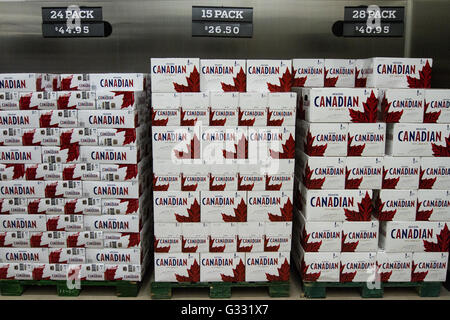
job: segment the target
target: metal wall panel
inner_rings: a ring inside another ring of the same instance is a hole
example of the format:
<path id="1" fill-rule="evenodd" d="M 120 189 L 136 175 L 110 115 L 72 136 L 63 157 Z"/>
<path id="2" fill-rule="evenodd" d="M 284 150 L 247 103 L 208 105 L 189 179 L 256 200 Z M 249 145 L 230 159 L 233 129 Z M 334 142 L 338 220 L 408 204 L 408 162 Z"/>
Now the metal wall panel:
<path id="1" fill-rule="evenodd" d="M 360 58 L 374 56 L 402 56 L 407 52 L 414 56 L 421 55 L 421 51 L 414 48 L 421 47 L 422 40 L 429 37 L 430 31 L 425 22 L 420 32 L 414 30 L 403 38 L 337 38 L 330 32 L 334 22 L 343 19 L 344 6 L 368 5 L 372 4 L 396 6 L 407 6 L 412 1 L 421 3 L 411 7 L 423 11 L 413 16 L 423 14 L 425 3 L 442 2 L 441 9 L 445 9 L 445 1 L 427 0 L 418 1 L 408 0 L 401 1 L 297 0 L 287 0 L 221 1 L 155 0 L 101 1 L 73 1 L 23 1 L 0 2 L 0 72 L 21 72 L 25 71 L 48 72 L 145 72 L 149 70 L 149 57 L 179 57 L 186 56 L 208 58 L 274 58 L 313 57 Z M 104 20 L 110 22 L 113 28 L 113 34 L 107 38 L 73 39 L 43 39 L 41 32 L 41 6 L 65 6 L 69 4 L 102 6 Z M 254 35 L 252 39 L 191 38 L 191 5 L 245 6 L 254 7 Z M 424 55 L 433 56 L 442 53 L 424 51 Z M 412 44 L 412 48 L 405 48 L 405 39 Z M 439 14 L 444 14 L 450 10 L 442 10 Z M 449 67 L 448 54 L 445 64 Z M 450 33 L 447 26 L 446 34 L 447 38 Z"/>

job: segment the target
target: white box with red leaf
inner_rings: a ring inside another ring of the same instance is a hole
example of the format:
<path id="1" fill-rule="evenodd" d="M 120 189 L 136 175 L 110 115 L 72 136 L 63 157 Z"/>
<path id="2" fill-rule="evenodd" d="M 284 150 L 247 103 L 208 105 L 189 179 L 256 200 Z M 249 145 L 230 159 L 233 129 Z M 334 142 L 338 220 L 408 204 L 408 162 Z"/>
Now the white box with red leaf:
<path id="1" fill-rule="evenodd" d="M 13 128 L 27 127 L 28 128 L 39 128 L 40 124 L 39 117 L 40 111 L 36 110 L 13 110 L 9 111 L 0 111 L 0 126 L 7 126 Z"/>
<path id="2" fill-rule="evenodd" d="M 348 124 L 344 123 L 315 123 L 302 120 L 300 121 L 297 147 L 299 147 L 302 151 L 310 156 L 347 156 L 347 144 Z"/>
<path id="3" fill-rule="evenodd" d="M 267 252 L 261 253 L 257 252 L 255 253 L 251 253 L 246 253 L 246 280 L 247 282 L 254 281 L 289 281 L 290 275 L 290 252 Z"/>
<path id="4" fill-rule="evenodd" d="M 136 233 L 140 231 L 140 218 L 135 215 L 105 215 L 97 216 L 84 216 L 84 231 L 102 231 L 106 233 L 116 232 L 117 233 Z"/>
<path id="5" fill-rule="evenodd" d="M 213 253 L 200 253 L 200 282 L 245 282 L 245 253 L 225 253 L 215 252 Z"/>
<path id="6" fill-rule="evenodd" d="M 416 220 L 421 221 L 450 221 L 450 190 L 418 190 Z"/>
<path id="7" fill-rule="evenodd" d="M 47 231 L 46 220 L 46 216 L 44 215 L 15 214 L 13 215 L 0 215 L 0 231 L 6 232 L 9 231 Z"/>
<path id="8" fill-rule="evenodd" d="M 237 224 L 237 241 L 236 252 L 264 252 L 264 241 L 265 223 L 259 222 L 242 222 Z"/>
<path id="9" fill-rule="evenodd" d="M 385 152 L 386 123 L 350 123 L 348 129 L 348 135 L 347 156 L 384 156 Z"/>
<path id="10" fill-rule="evenodd" d="M 347 157 L 346 162 L 346 168 L 345 189 L 381 189 L 382 181 L 383 157 Z"/>
<path id="11" fill-rule="evenodd" d="M 181 232 L 182 252 L 187 253 L 191 252 L 195 252 L 204 253 L 209 252 L 209 236 L 210 232 L 209 228 L 209 224 L 205 223 L 181 223 Z"/>
<path id="12" fill-rule="evenodd" d="M 381 89 L 380 87 L 379 92 L 380 105 L 379 110 L 379 119 L 384 122 L 389 123 L 420 123 L 424 122 L 424 89 L 411 89 L 389 88 Z"/>
<path id="13" fill-rule="evenodd" d="M 382 190 L 374 191 L 374 197 L 375 201 L 374 206 L 374 216 L 380 221 L 412 221 L 416 220 L 416 216 L 417 200 L 418 194 L 417 190 L 398 190 L 384 189 Z"/>
<path id="14" fill-rule="evenodd" d="M 76 232 L 84 230 L 84 219 L 83 215 L 75 215 L 51 215 L 47 216 L 47 231 L 69 231 Z"/>
<path id="15" fill-rule="evenodd" d="M 200 78 L 199 69 L 200 60 L 197 58 L 151 58 L 151 88 L 152 92 L 200 92 Z"/>
<path id="16" fill-rule="evenodd" d="M 303 248 L 300 246 L 293 249 L 292 254 L 293 260 L 296 265 L 296 267 L 300 273 L 304 282 L 339 282 L 340 270 L 340 252 L 305 252 Z"/>
<path id="17" fill-rule="evenodd" d="M 204 126 L 208 125 L 209 120 L 210 97 L 208 92 L 182 92 L 181 94 L 180 121 L 179 126 L 193 126 L 197 125 Z"/>
<path id="18" fill-rule="evenodd" d="M 235 92 L 210 92 L 209 124 L 209 126 L 238 126 L 238 116 L 239 98 L 239 94 Z"/>
<path id="19" fill-rule="evenodd" d="M 247 59 L 247 81 L 246 92 L 286 92 L 290 91 L 292 84 L 292 76 L 291 72 L 292 66 L 292 60 L 251 60 Z"/>
<path id="20" fill-rule="evenodd" d="M 180 164 L 182 160 L 191 159 L 200 159 L 200 152 L 201 148 L 200 143 L 200 126 L 195 127 L 152 127 L 152 155 L 154 161 L 163 160 L 168 161 L 172 160 L 172 164 Z"/>
<path id="21" fill-rule="evenodd" d="M 269 161 L 269 159 L 295 159 L 295 127 L 291 126 L 287 127 L 276 127 L 254 128 L 248 128 L 248 158 L 251 160 Z"/>
<path id="22" fill-rule="evenodd" d="M 372 252 L 377 251 L 378 247 L 379 233 L 379 222 L 374 219 L 371 221 L 344 221 L 342 227 L 342 245 L 341 252 Z"/>
<path id="23" fill-rule="evenodd" d="M 248 144 L 247 131 L 247 127 L 215 127 L 203 126 L 201 132 L 200 141 L 202 152 L 201 151 L 202 157 L 207 163 L 216 164 L 227 163 L 225 159 L 243 159 L 247 158 L 248 151 L 247 148 Z"/>
<path id="24" fill-rule="evenodd" d="M 62 164 L 62 178 L 60 179 L 67 180 L 72 180 L 93 181 L 97 181 L 101 180 L 100 177 L 100 165 L 97 163 L 78 163 L 74 164 Z M 56 164 L 48 164 L 49 166 L 52 165 L 54 166 Z"/>
<path id="25" fill-rule="evenodd" d="M 155 282 L 200 282 L 199 253 L 155 253 L 155 265 Z"/>
<path id="26" fill-rule="evenodd" d="M 79 117 L 78 110 L 39 110 L 39 126 L 42 128 L 73 128 L 78 126 L 79 122 Z M 85 126 L 80 124 L 81 127 Z"/>
<path id="27" fill-rule="evenodd" d="M 57 95 L 57 109 L 66 109 L 87 110 L 96 110 L 96 95 L 95 91 L 60 91 L 56 93 Z"/>
<path id="28" fill-rule="evenodd" d="M 60 74 L 61 84 L 61 91 L 89 91 L 91 90 L 90 83 L 90 79 L 89 74 Z"/>
<path id="29" fill-rule="evenodd" d="M 200 195 L 201 199 L 201 222 L 247 222 L 247 195 L 245 191 L 202 191 Z"/>
<path id="30" fill-rule="evenodd" d="M 243 92 L 239 94 L 238 121 L 238 126 L 247 126 L 262 127 L 267 125 L 267 120 L 268 98 L 267 93 L 249 92 Z"/>
<path id="31" fill-rule="evenodd" d="M 25 91 L 37 91 L 37 74 L 33 73 L 2 73 L 0 76 L 0 91 L 20 91 L 18 92 Z"/>
<path id="32" fill-rule="evenodd" d="M 224 60 L 220 59 L 200 59 L 200 91 L 205 92 L 246 92 L 246 60 L 234 60 L 230 59 Z"/>
<path id="33" fill-rule="evenodd" d="M 420 170 L 419 189 L 429 189 L 446 190 L 450 190 L 450 169 L 448 165 L 448 158 L 444 157 L 422 157 L 420 160 Z"/>
<path id="34" fill-rule="evenodd" d="M 91 90 L 97 91 L 108 90 L 119 92 L 129 92 L 144 91 L 144 74 L 140 73 L 90 73 L 89 76 Z"/>
<path id="35" fill-rule="evenodd" d="M 450 123 L 450 90 L 446 89 L 426 89 L 424 94 L 425 98 L 424 115 L 424 122 L 429 123 Z"/>
<path id="36" fill-rule="evenodd" d="M 292 59 L 292 72 L 293 82 L 292 87 L 324 87 L 324 59 Z"/>
<path id="37" fill-rule="evenodd" d="M 30 232 L 26 231 L 9 231 L 7 232 L 0 232 L 0 247 L 9 247 L 22 248 L 26 248 L 30 247 Z"/>
<path id="38" fill-rule="evenodd" d="M 247 191 L 247 198 L 248 205 L 247 210 L 247 221 L 263 222 L 288 221 L 292 221 L 293 207 L 293 192 L 289 191 Z"/>
<path id="39" fill-rule="evenodd" d="M 220 222 L 216 223 L 209 223 L 209 252 L 214 253 L 224 252 L 225 253 L 236 252 L 237 248 L 237 244 L 238 226 L 241 223 L 223 223 Z"/>
<path id="40" fill-rule="evenodd" d="M 8 91 L 4 92 L 0 92 L 0 110 L 4 111 L 15 110 L 19 110 L 19 92 L 15 91 Z"/>
<path id="41" fill-rule="evenodd" d="M 171 192 L 163 191 L 153 191 L 153 207 L 154 221 L 163 223 L 186 222 L 200 222 L 200 193 L 197 191 L 193 192 L 187 191 L 175 191 Z M 202 209 L 202 219 L 204 212 Z"/>
<path id="42" fill-rule="evenodd" d="M 269 92 L 268 97 L 267 126 L 295 126 L 296 120 L 296 110 L 297 94 L 294 92 Z"/>
<path id="43" fill-rule="evenodd" d="M 53 163 L 40 163 L 38 164 L 25 164 L 25 176 L 26 180 L 46 180 L 44 181 L 53 180 L 63 180 L 63 167 L 61 164 Z"/>
<path id="44" fill-rule="evenodd" d="M 19 110 L 57 110 L 57 92 L 39 92 L 33 91 L 35 92 L 19 92 Z"/>
<path id="45" fill-rule="evenodd" d="M 37 263 L 49 263 L 49 248 L 0 248 L 0 263 L 23 263 L 21 262 L 30 263 L 30 262 Z"/>
<path id="46" fill-rule="evenodd" d="M 181 238 L 182 232 L 182 224 L 178 223 L 154 223 L 154 253 L 178 253 L 182 252 Z"/>
<path id="47" fill-rule="evenodd" d="M 383 282 L 411 282 L 412 266 L 412 261 L 413 253 L 398 253 L 386 252 L 383 250 L 379 250 L 377 253 L 377 257 L 376 280 Z"/>
<path id="48" fill-rule="evenodd" d="M 338 87 L 351 88 L 355 86 L 355 66 L 356 60 L 352 59 L 324 59 L 324 87 Z"/>
<path id="49" fill-rule="evenodd" d="M 345 179 L 346 157 L 327 157 L 309 156 L 302 152 L 299 152 L 297 157 L 298 161 L 298 177 L 307 188 L 312 189 L 345 189 Z"/>
<path id="50" fill-rule="evenodd" d="M 342 252 L 340 256 L 340 282 L 368 282 L 370 281 L 375 282 L 376 274 L 376 266 L 377 252 L 376 251 L 372 252 Z"/>
<path id="51" fill-rule="evenodd" d="M 0 146 L 0 160 L 3 164 L 7 164 L 12 163 L 12 164 L 25 163 L 25 164 L 30 163 L 42 163 L 41 152 L 41 146 Z"/>
<path id="52" fill-rule="evenodd" d="M 67 238 L 67 233 L 64 231 L 48 231 L 46 232 L 30 232 L 30 247 L 37 247 L 60 248 L 64 248 L 68 246 L 66 242 Z"/>
<path id="53" fill-rule="evenodd" d="M 416 282 L 424 281 L 425 282 L 443 282 L 446 280 L 448 267 L 448 260 L 449 252 L 414 252 L 412 259 L 412 277 L 411 281 Z"/>
<path id="54" fill-rule="evenodd" d="M 382 189 L 416 190 L 419 186 L 419 170 L 421 161 L 420 158 L 412 157 L 401 157 L 385 156 L 383 162 L 383 168 Z"/>
<path id="55" fill-rule="evenodd" d="M 286 222 L 281 221 L 277 222 L 266 222 L 264 228 L 264 252 L 288 252 L 291 250 L 292 234 L 292 222 Z"/>
<path id="56" fill-rule="evenodd" d="M 180 119 L 181 97 L 179 93 L 171 93 L 153 92 L 151 96 L 152 112 L 152 117 L 151 126 L 176 126 L 180 125 Z"/>
<path id="57" fill-rule="evenodd" d="M 0 199 L 0 214 L 4 215 L 17 214 L 25 214 L 29 213 L 28 210 L 28 199 L 24 198 L 11 198 L 7 199 L 3 198 L 4 199 Z"/>

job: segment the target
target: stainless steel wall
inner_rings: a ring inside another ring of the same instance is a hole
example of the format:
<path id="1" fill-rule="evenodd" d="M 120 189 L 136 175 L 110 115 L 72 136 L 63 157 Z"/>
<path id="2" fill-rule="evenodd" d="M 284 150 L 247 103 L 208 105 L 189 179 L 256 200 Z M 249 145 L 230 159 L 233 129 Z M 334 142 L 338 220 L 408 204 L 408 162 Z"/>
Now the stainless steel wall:
<path id="1" fill-rule="evenodd" d="M 450 0 L 359 1 L 343 0 L 292 0 L 204 1 L 173 0 L 81 1 L 72 2 L 60 1 L 12 1 L 0 2 L 0 72 L 22 72 L 26 71 L 47 72 L 118 72 L 149 71 L 149 57 L 177 57 L 186 56 L 208 58 L 271 58 L 316 57 L 358 58 L 374 56 L 425 56 L 435 58 L 434 86 L 450 87 L 449 26 L 445 23 L 450 9 Z M 407 22 L 412 24 L 408 27 L 404 38 L 337 38 L 330 32 L 334 22 L 343 19 L 344 6 L 364 5 L 372 4 L 407 7 Z M 112 24 L 113 34 L 107 38 L 73 39 L 43 39 L 41 31 L 41 6 L 66 6 L 70 4 L 103 6 L 103 18 Z M 249 39 L 191 38 L 191 9 L 192 5 L 247 6 L 254 8 L 254 37 Z"/>

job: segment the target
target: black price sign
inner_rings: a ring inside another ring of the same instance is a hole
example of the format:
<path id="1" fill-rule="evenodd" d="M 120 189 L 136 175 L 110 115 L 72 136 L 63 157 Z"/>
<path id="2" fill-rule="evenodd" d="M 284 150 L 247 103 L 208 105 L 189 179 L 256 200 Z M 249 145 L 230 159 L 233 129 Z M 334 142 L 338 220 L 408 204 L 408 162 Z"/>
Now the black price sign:
<path id="1" fill-rule="evenodd" d="M 350 23 L 344 22 L 343 33 L 344 37 L 402 37 L 404 30 L 404 23 L 386 23 L 382 22 L 378 25 L 374 26 L 371 26 L 364 22 L 358 23 Z"/>
<path id="2" fill-rule="evenodd" d="M 66 22 L 69 20 L 73 20 L 78 19 L 81 21 L 85 21 L 98 22 L 103 20 L 102 11 L 102 7 L 84 7 L 70 6 L 68 7 L 42 7 L 42 17 L 43 23 L 52 22 Z"/>
<path id="3" fill-rule="evenodd" d="M 404 22 L 404 7 L 388 7 L 366 6 L 361 6 L 359 7 L 345 7 L 344 20 L 347 22 L 353 21 L 354 22 L 364 22 L 370 19 L 379 19 L 384 22 Z"/>
<path id="4" fill-rule="evenodd" d="M 105 22 L 100 22 L 90 23 L 82 22 L 78 25 L 71 26 L 66 23 L 43 23 L 42 28 L 43 36 L 49 38 L 63 38 L 86 37 L 102 37 L 106 36 L 105 31 Z"/>
<path id="5" fill-rule="evenodd" d="M 217 37 L 235 37 L 248 38 L 253 36 L 253 8 L 218 7 L 206 7 L 192 6 L 192 36 Z"/>

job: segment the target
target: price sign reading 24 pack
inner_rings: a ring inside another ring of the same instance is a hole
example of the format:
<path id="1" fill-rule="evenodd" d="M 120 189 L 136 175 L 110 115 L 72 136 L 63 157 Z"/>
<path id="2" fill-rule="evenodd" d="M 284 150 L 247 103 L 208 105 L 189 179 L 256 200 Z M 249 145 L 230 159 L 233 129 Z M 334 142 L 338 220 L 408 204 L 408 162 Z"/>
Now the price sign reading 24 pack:
<path id="1" fill-rule="evenodd" d="M 207 37 L 236 37 L 248 38 L 253 36 L 253 8 L 218 7 L 208 7 L 192 6 L 192 36 Z"/>

